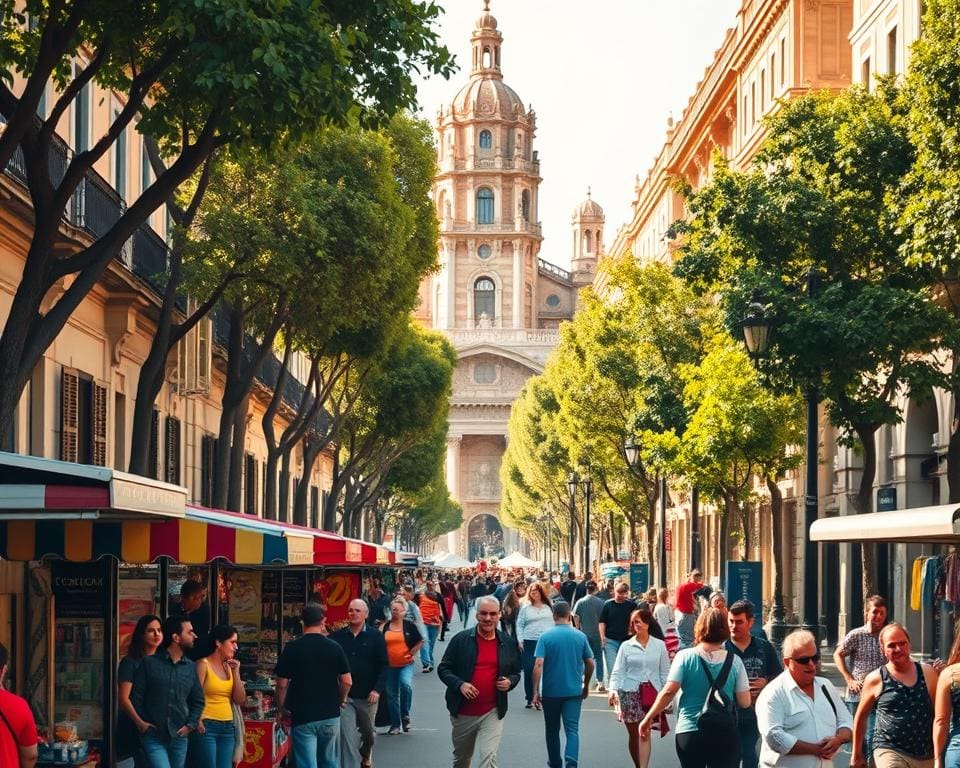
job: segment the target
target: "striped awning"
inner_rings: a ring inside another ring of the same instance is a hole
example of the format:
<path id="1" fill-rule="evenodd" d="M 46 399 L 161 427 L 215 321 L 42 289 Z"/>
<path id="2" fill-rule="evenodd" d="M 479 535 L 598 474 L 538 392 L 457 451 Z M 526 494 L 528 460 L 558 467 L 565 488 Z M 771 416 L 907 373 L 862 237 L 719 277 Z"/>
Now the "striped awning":
<path id="1" fill-rule="evenodd" d="M 111 555 L 126 563 L 152 563 L 164 556 L 182 564 L 205 564 L 219 557 L 235 565 L 266 565 L 273 564 L 308 565 L 313 563 L 313 538 L 284 530 L 283 526 L 265 524 L 255 518 L 248 518 L 242 526 L 234 524 L 229 514 L 187 507 L 186 518 L 157 522 L 133 521 L 111 522 L 95 520 L 0 520 L 0 557 L 10 560 L 24 561 L 55 557 L 75 562 L 87 562 Z"/>

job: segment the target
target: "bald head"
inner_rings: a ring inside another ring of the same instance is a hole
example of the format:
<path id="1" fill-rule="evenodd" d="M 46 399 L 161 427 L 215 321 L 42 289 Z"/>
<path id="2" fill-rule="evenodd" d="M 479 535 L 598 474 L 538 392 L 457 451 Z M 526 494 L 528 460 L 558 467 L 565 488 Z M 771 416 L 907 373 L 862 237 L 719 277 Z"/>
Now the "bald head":
<path id="1" fill-rule="evenodd" d="M 365 600 L 359 599 L 354 599 L 349 602 L 347 613 L 347 619 L 349 625 L 356 633 L 363 629 L 369 612 L 369 608 Z"/>

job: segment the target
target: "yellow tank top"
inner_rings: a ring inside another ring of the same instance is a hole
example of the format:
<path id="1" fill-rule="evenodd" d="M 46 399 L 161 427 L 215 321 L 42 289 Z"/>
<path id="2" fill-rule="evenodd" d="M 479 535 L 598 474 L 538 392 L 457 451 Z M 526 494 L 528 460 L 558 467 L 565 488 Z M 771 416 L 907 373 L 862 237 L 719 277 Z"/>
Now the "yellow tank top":
<path id="1" fill-rule="evenodd" d="M 227 680 L 221 679 L 213 670 L 205 659 L 201 662 L 206 665 L 207 669 L 203 685 L 203 690 L 205 697 L 205 705 L 201 717 L 205 719 L 220 721 L 232 721 L 233 716 L 231 706 L 233 683 L 232 677 Z"/>

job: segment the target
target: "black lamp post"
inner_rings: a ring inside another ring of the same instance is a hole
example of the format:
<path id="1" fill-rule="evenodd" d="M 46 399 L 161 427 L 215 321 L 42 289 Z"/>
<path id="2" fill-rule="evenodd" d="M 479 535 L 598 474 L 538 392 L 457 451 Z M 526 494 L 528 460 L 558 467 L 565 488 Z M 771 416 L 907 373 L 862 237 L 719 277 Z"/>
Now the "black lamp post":
<path id="1" fill-rule="evenodd" d="M 817 438 L 819 397 L 818 387 L 811 385 L 805 393 L 807 409 L 806 452 L 806 472 L 804 510 L 805 543 L 804 548 L 802 628 L 812 632 L 819 640 L 818 605 L 818 592 L 819 570 L 817 545 L 810 537 L 810 528 L 819 515 L 818 502 L 818 442 Z M 755 300 L 750 303 L 740 324 L 748 354 L 756 363 L 768 353 L 771 325 L 765 314 L 764 307 Z M 782 594 L 774 594 L 773 641 L 782 643 L 783 634 L 778 639 L 777 634 L 785 631 L 786 627 L 783 623 L 783 607 Z M 816 294 L 817 276 L 812 270 L 807 273 L 807 296 L 812 299 Z"/>
<path id="2" fill-rule="evenodd" d="M 584 554 L 583 565 L 581 569 L 582 574 L 592 569 L 590 553 L 591 529 L 591 510 L 592 488 L 592 479 L 587 467 L 586 476 L 582 481 L 584 486 L 585 496 L 584 540 Z"/>
<path id="3" fill-rule="evenodd" d="M 658 523 L 660 533 L 658 543 L 657 577 L 660 585 L 667 586 L 666 523 L 667 481 L 665 473 L 658 476 L 659 494 L 660 502 L 658 506 Z M 624 441 L 624 453 L 630 466 L 635 467 L 639 459 L 640 448 L 632 434 Z"/>
<path id="4" fill-rule="evenodd" d="M 568 476 L 567 482 L 569 505 L 569 552 L 570 562 L 568 566 L 568 570 L 572 570 L 576 546 L 575 545 L 575 523 L 576 501 L 576 494 L 580 481 L 577 473 L 572 471 Z"/>
<path id="5" fill-rule="evenodd" d="M 551 530 L 551 515 L 546 513 L 536 520 L 538 522 L 545 526 L 545 534 L 544 538 L 545 544 L 545 550 L 546 568 L 548 572 L 552 570 L 552 553 Z"/>

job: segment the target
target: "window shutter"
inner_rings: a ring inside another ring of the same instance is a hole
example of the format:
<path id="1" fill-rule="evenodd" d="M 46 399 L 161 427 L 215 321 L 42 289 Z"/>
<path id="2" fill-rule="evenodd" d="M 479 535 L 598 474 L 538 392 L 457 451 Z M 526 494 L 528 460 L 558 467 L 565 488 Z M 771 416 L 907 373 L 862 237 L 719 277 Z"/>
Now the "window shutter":
<path id="1" fill-rule="evenodd" d="M 256 507 L 258 495 L 258 479 L 259 473 L 256 460 L 252 454 L 246 454 L 245 460 L 244 481 L 245 503 L 245 513 L 252 515 L 256 515 L 257 511 Z"/>
<path id="2" fill-rule="evenodd" d="M 166 416 L 166 471 L 165 478 L 166 482 L 179 485 L 181 481 L 180 461 L 181 423 L 179 419 L 171 416 Z"/>
<path id="3" fill-rule="evenodd" d="M 78 409 L 79 387 L 79 372 L 75 369 L 63 367 L 61 375 L 61 460 L 73 462 L 78 462 Z"/>
<path id="4" fill-rule="evenodd" d="M 160 453 L 159 444 L 159 412 L 155 407 L 152 412 L 149 443 L 148 466 L 148 477 L 155 479 L 159 479 L 159 457 Z"/>
<path id="5" fill-rule="evenodd" d="M 93 386 L 92 453 L 93 464 L 99 466 L 106 466 L 107 460 L 107 424 L 108 388 L 104 382 L 94 382 Z"/>
<path id="6" fill-rule="evenodd" d="M 211 506 L 214 483 L 213 478 L 214 470 L 216 463 L 217 443 L 217 439 L 209 435 L 203 435 L 201 445 L 201 504 L 205 506 Z"/>

